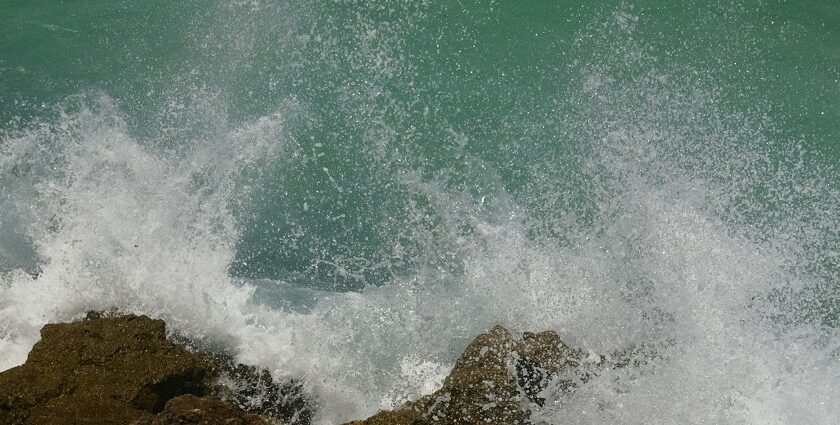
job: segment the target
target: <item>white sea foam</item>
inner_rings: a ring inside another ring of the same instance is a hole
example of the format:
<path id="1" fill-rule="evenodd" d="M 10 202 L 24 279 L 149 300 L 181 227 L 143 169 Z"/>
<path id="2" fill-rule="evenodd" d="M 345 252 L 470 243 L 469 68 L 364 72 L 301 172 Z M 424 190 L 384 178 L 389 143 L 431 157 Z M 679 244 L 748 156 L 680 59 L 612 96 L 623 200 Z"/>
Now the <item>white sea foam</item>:
<path id="1" fill-rule="evenodd" d="M 165 318 L 178 328 L 195 335 L 229 336 L 229 324 L 244 321 L 243 308 L 250 295 L 250 288 L 233 286 L 226 272 L 233 257 L 237 231 L 229 210 L 235 193 L 243 191 L 231 179 L 259 157 L 282 148 L 283 114 L 267 117 L 225 134 L 218 140 L 202 140 L 202 148 L 184 159 L 167 152 L 153 152 L 134 141 L 111 99 L 102 95 L 80 96 L 72 112 L 63 113 L 55 124 L 44 124 L 4 139 L 4 182 L 17 194 L 8 205 L 28 221 L 27 231 L 32 235 L 41 264 L 37 280 L 22 272 L 4 277 L 1 333 L 9 348 L 3 350 L 3 368 L 21 362 L 43 322 L 74 319 L 88 309 L 105 309 L 115 306 Z"/>
<path id="2" fill-rule="evenodd" d="M 433 261 L 387 283 L 357 292 L 310 291 L 306 308 L 288 308 L 253 298 L 255 285 L 271 285 L 270 281 L 245 281 L 228 276 L 240 236 L 235 208 L 247 208 L 248 170 L 258 170 L 262 163 L 293 160 L 286 124 L 299 110 L 292 102 L 266 117 L 242 124 L 218 123 L 220 131 L 170 150 L 150 147 L 134 136 L 118 106 L 106 95 L 86 94 L 70 100 L 57 119 L 3 135 L 0 167 L 5 198 L 3 237 L 34 244 L 40 275 L 0 269 L 0 370 L 23 362 L 43 323 L 76 319 L 90 309 L 118 308 L 165 319 L 171 330 L 235 353 L 241 361 L 267 367 L 278 375 L 303 376 L 319 404 L 318 424 L 363 417 L 434 389 L 471 338 L 497 322 L 519 331 L 553 329 L 571 345 L 606 354 L 644 345 L 634 366 L 606 371 L 569 394 L 550 386 L 544 393 L 548 404 L 534 412 L 534 423 L 561 424 L 731 423 L 752 424 L 840 424 L 840 334 L 821 323 L 819 309 L 803 301 L 836 278 L 836 271 L 821 269 L 836 232 L 840 199 L 828 176 L 835 172 L 799 148 L 775 164 L 765 151 L 780 147 L 760 113 L 730 114 L 715 102 L 714 90 L 680 83 L 679 79 L 654 70 L 617 79 L 610 75 L 612 65 L 637 65 L 644 51 L 629 36 L 639 19 L 623 11 L 615 15 L 594 50 L 605 53 L 580 69 L 579 87 L 570 93 L 577 110 L 554 118 L 587 149 L 581 154 L 582 174 L 592 184 L 590 217 L 569 218 L 576 212 L 532 213 L 523 205 L 563 186 L 561 164 L 535 163 L 541 174 L 527 194 L 508 194 L 492 167 L 473 157 L 467 161 L 488 184 L 486 193 L 461 193 L 406 169 L 398 183 L 427 200 L 441 220 L 442 234 L 461 267 L 442 271 Z M 530 234 L 533 220 L 573 236 L 568 244 Z M 747 196 L 753 188 L 770 189 L 769 206 Z M 201 108 L 222 122 L 225 114 L 210 100 Z M 2 255 L 25 258 L 25 248 Z M 765 217 L 751 214 L 766 207 Z"/>

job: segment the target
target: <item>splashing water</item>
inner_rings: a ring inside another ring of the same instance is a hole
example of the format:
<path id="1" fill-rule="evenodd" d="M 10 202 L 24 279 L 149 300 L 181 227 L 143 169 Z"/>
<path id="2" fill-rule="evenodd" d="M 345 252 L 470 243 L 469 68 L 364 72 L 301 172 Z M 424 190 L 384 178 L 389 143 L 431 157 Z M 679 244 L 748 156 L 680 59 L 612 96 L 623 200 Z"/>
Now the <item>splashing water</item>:
<path id="1" fill-rule="evenodd" d="M 592 8 L 566 17 L 567 33 L 553 19 L 560 6 L 492 8 L 366 3 L 351 10 L 340 6 L 236 2 L 211 8 L 178 36 L 190 47 L 184 65 L 154 65 L 134 76 L 102 77 L 104 88 L 66 95 L 31 117 L 9 120 L 0 140 L 0 369 L 23 363 L 43 323 L 76 319 L 90 309 L 116 308 L 162 318 L 177 332 L 284 375 L 304 376 L 319 405 L 318 424 L 363 417 L 434 390 L 472 336 L 498 323 L 520 331 L 554 329 L 569 343 L 602 354 L 643 346 L 634 366 L 605 372 L 570 393 L 548 386 L 543 407 L 532 406 L 534 424 L 681 423 L 840 423 L 840 340 L 837 297 L 840 209 L 837 158 L 791 128 L 773 98 L 752 94 L 751 80 L 716 62 L 741 57 L 754 73 L 769 61 L 756 46 L 749 8 L 701 7 L 702 41 L 721 47 L 715 56 L 689 60 L 697 48 L 682 35 L 674 43 L 655 29 L 689 31 L 685 22 L 655 16 L 653 7 Z M 742 45 L 723 44 L 713 29 L 744 37 Z M 531 57 L 515 49 L 521 41 L 543 49 Z M 514 24 L 522 17 L 532 19 L 533 35 Z M 836 127 L 819 136 L 836 142 Z M 178 62 L 161 52 L 160 63 Z M 173 78 L 152 78 L 165 70 Z"/>

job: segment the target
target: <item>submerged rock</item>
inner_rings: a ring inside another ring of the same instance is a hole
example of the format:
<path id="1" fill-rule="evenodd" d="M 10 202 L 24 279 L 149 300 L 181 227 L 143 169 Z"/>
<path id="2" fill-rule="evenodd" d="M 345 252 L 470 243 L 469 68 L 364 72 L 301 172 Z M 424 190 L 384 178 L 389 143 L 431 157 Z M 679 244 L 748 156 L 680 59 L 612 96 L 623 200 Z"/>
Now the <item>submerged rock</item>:
<path id="1" fill-rule="evenodd" d="M 585 357 L 583 351 L 571 349 L 562 342 L 557 334 L 551 331 L 524 334 L 523 339 L 515 339 L 505 327 L 497 326 L 473 340 L 458 359 L 450 373 L 439 390 L 414 402 L 410 402 L 393 411 L 384 411 L 366 420 L 352 422 L 346 425 L 427 425 L 434 424 L 449 425 L 486 424 L 505 425 L 526 424 L 530 415 L 527 401 L 541 406 L 544 402 L 539 393 L 551 382 L 559 381 L 561 389 L 571 389 L 579 382 L 586 380 L 589 375 L 581 366 Z M 600 363 L 604 359 L 598 358 L 595 363 Z"/>
<path id="2" fill-rule="evenodd" d="M 0 373 L 0 424 L 103 424 L 152 423 L 258 423 L 242 410 L 294 424 L 309 424 L 311 412 L 299 382 L 275 383 L 268 372 L 237 364 L 227 357 L 197 354 L 167 340 L 164 321 L 133 315 L 110 317 L 94 314 L 85 320 L 73 323 L 45 325 L 41 331 L 41 339 L 32 349 L 25 364 Z M 179 415 L 187 401 L 200 407 L 202 422 L 167 422 L 155 415 Z M 212 419 L 214 412 L 237 418 L 234 422 L 219 422 Z M 209 395 L 221 395 L 225 400 L 200 398 Z M 184 395 L 196 396 L 191 398 L 175 398 Z M 268 392 L 258 394 L 256 388 Z"/>

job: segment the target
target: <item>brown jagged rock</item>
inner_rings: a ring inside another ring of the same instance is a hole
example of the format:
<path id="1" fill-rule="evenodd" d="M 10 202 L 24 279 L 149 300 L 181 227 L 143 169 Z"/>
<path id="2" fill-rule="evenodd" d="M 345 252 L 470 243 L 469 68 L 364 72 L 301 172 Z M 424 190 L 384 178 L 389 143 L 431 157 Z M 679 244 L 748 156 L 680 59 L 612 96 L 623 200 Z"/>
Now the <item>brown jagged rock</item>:
<path id="1" fill-rule="evenodd" d="M 100 424 L 122 424 L 161 411 L 167 400 L 176 395 L 191 393 L 202 395 L 211 374 L 209 362 L 166 340 L 164 321 L 131 315 L 111 318 L 96 318 L 68 324 L 48 324 L 41 329 L 41 339 L 32 349 L 25 364 L 0 374 L 0 409 L 12 423 L 55 424 L 95 423 Z"/>
<path id="2" fill-rule="evenodd" d="M 422 420 L 423 413 L 414 404 L 422 404 L 424 398 L 415 403 L 409 403 L 397 409 L 390 411 L 381 411 L 375 415 L 364 420 L 351 422 L 344 425 L 411 425 L 424 423 Z"/>
<path id="3" fill-rule="evenodd" d="M 300 382 L 276 383 L 267 371 L 235 363 L 230 357 L 193 353 L 167 340 L 164 322 L 143 316 L 103 315 L 97 313 L 80 322 L 44 325 L 41 332 L 41 339 L 32 349 L 25 364 L 0 373 L 0 424 L 126 424 L 135 421 L 152 421 L 174 397 L 185 395 L 203 396 L 218 395 L 225 399 L 230 410 L 223 409 L 207 400 L 200 401 L 209 413 L 201 418 L 208 424 L 213 412 L 226 413 L 243 409 L 252 414 L 263 415 L 275 422 L 285 421 L 292 425 L 307 425 L 311 420 L 311 409 Z M 182 406 L 187 398 L 179 400 L 173 407 Z"/>
<path id="4" fill-rule="evenodd" d="M 521 340 L 516 342 L 513 355 L 516 375 L 519 386 L 526 397 L 533 403 L 542 406 L 545 401 L 539 394 L 553 379 L 557 379 L 556 383 L 559 388 L 567 391 L 572 389 L 580 382 L 584 382 L 591 377 L 591 372 L 583 366 L 584 358 L 588 357 L 582 350 L 569 348 L 554 331 L 546 331 L 535 334 L 526 332 Z M 560 379 L 559 376 L 573 370 L 572 375 L 574 379 Z M 601 366 L 604 360 L 602 356 L 595 361 L 595 366 Z"/>
<path id="5" fill-rule="evenodd" d="M 199 397 L 192 395 L 182 395 L 168 401 L 163 411 L 154 417 L 148 417 L 137 420 L 131 425 L 269 425 L 266 421 L 258 416 L 249 414 L 223 401 L 217 397 Z"/>
<path id="6" fill-rule="evenodd" d="M 515 341 L 508 330 L 500 326 L 496 326 L 488 332 L 477 337 L 469 344 L 445 380 L 442 388 L 426 401 L 421 409 L 423 422 L 430 423 L 459 424 L 485 424 L 512 425 L 526 423 L 528 415 L 520 408 L 521 399 L 516 380 L 508 371 L 509 360 L 515 347 Z"/>
<path id="7" fill-rule="evenodd" d="M 515 339 L 508 330 L 501 326 L 497 326 L 486 333 L 479 335 L 468 345 L 439 390 L 414 402 L 410 402 L 393 411 L 383 411 L 365 420 L 353 422 L 347 425 L 468 425 L 479 424 L 502 425 L 527 424 L 530 414 L 526 406 L 527 400 L 540 405 L 545 401 L 538 396 L 551 380 L 561 374 L 580 367 L 584 357 L 582 351 L 572 349 L 565 345 L 553 330 L 536 334 L 526 333 L 521 340 Z M 576 381 L 564 381 L 562 388 L 571 390 Z"/>

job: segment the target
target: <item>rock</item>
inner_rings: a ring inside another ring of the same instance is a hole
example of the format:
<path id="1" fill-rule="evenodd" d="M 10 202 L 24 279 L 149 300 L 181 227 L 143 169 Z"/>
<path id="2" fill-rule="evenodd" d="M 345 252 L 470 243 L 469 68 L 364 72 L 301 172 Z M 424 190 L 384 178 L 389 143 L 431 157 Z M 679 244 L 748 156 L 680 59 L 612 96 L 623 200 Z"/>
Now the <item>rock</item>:
<path id="1" fill-rule="evenodd" d="M 526 333 L 521 340 L 515 339 L 508 330 L 499 325 L 473 340 L 458 359 L 439 390 L 414 402 L 410 402 L 393 411 L 384 411 L 366 420 L 353 422 L 346 425 L 457 425 L 478 424 L 505 425 L 526 424 L 530 415 L 527 405 L 527 400 L 541 406 L 545 401 L 538 395 L 553 380 L 560 379 L 562 389 L 572 389 L 577 382 L 584 382 L 588 374 L 581 368 L 585 353 L 567 347 L 552 330 L 536 334 Z M 572 375 L 575 379 L 563 380 L 560 375 Z"/>
<path id="2" fill-rule="evenodd" d="M 143 316 L 112 316 L 91 313 L 86 320 L 73 323 L 44 325 L 41 332 L 41 339 L 32 349 L 25 364 L 0 373 L 0 424 L 84 424 L 169 423 L 155 414 L 172 415 L 184 411 L 183 406 L 189 402 L 201 407 L 200 422 L 170 422 L 175 423 L 214 423 L 213 413 L 236 414 L 243 424 L 256 423 L 246 413 L 263 415 L 276 422 L 284 420 L 291 425 L 307 425 L 311 420 L 311 409 L 299 381 L 276 383 L 267 371 L 235 363 L 230 357 L 193 353 L 167 340 L 164 322 Z M 196 396 L 192 398 L 173 399 L 185 395 Z M 199 398 L 215 394 L 221 398 Z M 228 404 L 222 409 L 222 400 Z"/>
<path id="3" fill-rule="evenodd" d="M 508 363 L 516 344 L 508 330 L 499 325 L 490 331 L 475 338 L 467 347 L 444 382 L 443 387 L 428 400 L 422 409 L 424 418 L 429 423 L 464 424 L 524 424 L 528 415 L 519 407 L 521 399 L 516 380 L 508 371 Z"/>
<path id="4" fill-rule="evenodd" d="M 375 415 L 365 420 L 351 422 L 344 425 L 405 425 L 426 423 L 422 421 L 423 412 L 414 406 L 418 403 L 409 403 L 401 407 L 392 411 L 381 411 Z"/>
<path id="5" fill-rule="evenodd" d="M 164 322 L 143 316 L 117 316 L 94 314 L 76 323 L 45 325 L 41 332 L 42 339 L 33 347 L 25 364 L 0 373 L 0 424 L 122 424 L 145 425 L 180 424 L 230 424 L 253 425 L 284 423 L 291 425 L 308 425 L 312 418 L 311 404 L 299 380 L 276 382 L 268 371 L 236 363 L 232 358 L 221 355 L 193 353 L 167 339 Z M 530 408 L 544 404 L 541 393 L 550 383 L 553 388 L 570 391 L 593 376 L 604 364 L 604 357 L 591 358 L 581 351 L 566 346 L 555 332 L 527 333 L 517 339 L 505 328 L 498 326 L 476 338 L 468 345 L 439 390 L 391 411 L 383 412 L 351 425 L 464 425 L 469 424 L 512 425 L 528 423 Z M 612 366 L 618 367 L 636 357 L 629 353 Z"/>
<path id="6" fill-rule="evenodd" d="M 132 423 L 132 425 L 172 425 L 176 424 L 191 425 L 269 425 L 266 421 L 258 416 L 249 414 L 223 401 L 217 397 L 199 397 L 192 395 L 181 395 L 168 401 L 163 411 L 154 417 L 143 418 Z"/>
<path id="7" fill-rule="evenodd" d="M 521 340 L 516 343 L 512 353 L 518 385 L 529 401 L 542 407 L 546 400 L 539 395 L 551 381 L 555 381 L 558 388 L 568 391 L 591 377 L 588 369 L 583 367 L 583 359 L 588 356 L 581 350 L 572 349 L 565 344 L 554 331 L 546 331 L 535 334 L 526 332 Z M 602 363 L 604 358 L 598 357 L 596 364 Z M 561 378 L 562 375 L 568 375 L 572 372 L 570 377 Z"/>
<path id="8" fill-rule="evenodd" d="M 88 423 L 121 424 L 161 411 L 168 400 L 178 394 L 204 394 L 211 372 L 211 366 L 207 361 L 166 340 L 164 322 L 146 317 L 133 315 L 116 318 L 97 318 L 69 324 L 48 324 L 41 329 L 41 339 L 32 349 L 25 364 L 0 374 L 0 409 L 15 423 L 45 423 L 56 424 L 85 423 L 84 418 L 89 418 Z"/>
<path id="9" fill-rule="evenodd" d="M 285 423 L 296 425 L 305 425 L 310 423 L 314 412 L 309 399 L 304 392 L 302 380 L 292 379 L 281 383 L 275 382 L 270 373 L 263 369 L 236 363 L 230 357 L 217 357 L 216 362 L 219 378 L 212 392 L 233 403 L 247 412 L 281 420 Z"/>

